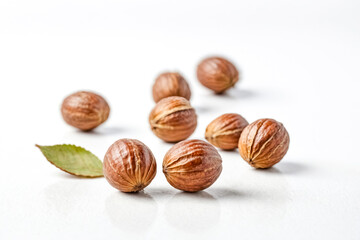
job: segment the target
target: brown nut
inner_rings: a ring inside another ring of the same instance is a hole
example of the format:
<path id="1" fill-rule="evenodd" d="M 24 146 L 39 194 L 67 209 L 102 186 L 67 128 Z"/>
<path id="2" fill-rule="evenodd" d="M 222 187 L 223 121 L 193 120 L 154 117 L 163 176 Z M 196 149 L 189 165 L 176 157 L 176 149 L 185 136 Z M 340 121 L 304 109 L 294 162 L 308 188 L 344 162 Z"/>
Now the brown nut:
<path id="1" fill-rule="evenodd" d="M 214 120 L 207 126 L 205 134 L 205 139 L 212 144 L 217 147 L 226 150 L 231 150 L 237 148 L 240 136 L 243 130 L 248 124 L 248 123 L 241 115 L 233 113 L 227 113 L 229 114 L 224 114 L 220 116 Z"/>
<path id="2" fill-rule="evenodd" d="M 139 141 L 134 139 L 120 139 L 111 145 L 104 157 L 103 168 L 104 175 L 108 182 L 115 188 L 123 192 L 137 192 L 143 189 L 150 184 L 150 183 L 154 178 L 156 174 L 156 161 L 150 149 L 146 145 Z"/>
<path id="3" fill-rule="evenodd" d="M 240 137 L 239 142 L 239 151 L 242 158 L 246 161 L 252 166 L 256 168 L 268 168 L 279 162 L 285 155 L 289 147 L 289 135 L 283 124 L 272 119 L 260 119 L 248 125 L 243 131 Z"/>
<path id="4" fill-rule="evenodd" d="M 174 145 L 166 154 L 163 161 L 163 172 L 165 175 L 168 182 L 174 187 L 180 190 L 191 192 L 200 191 L 209 187 L 217 180 L 222 170 L 222 161 L 221 157 L 217 151 L 212 145 L 201 140 L 185 140 Z"/>
<path id="5" fill-rule="evenodd" d="M 197 124 L 197 117 L 194 108 L 192 108 L 188 100 L 182 97 L 174 96 L 166 98 L 159 101 L 156 105 L 151 112 L 149 117 L 149 121 L 151 129 L 156 136 L 165 141 L 170 142 L 175 142 L 183 140 L 189 137 L 193 133 L 196 128 Z"/>
<path id="6" fill-rule="evenodd" d="M 157 102 L 164 98 L 172 96 L 178 96 L 183 97 L 189 100 L 191 96 L 191 93 L 190 88 L 187 82 L 179 73 L 173 72 L 167 72 L 160 74 L 156 79 L 152 89 L 153 97 L 154 101 Z"/>
<path id="7" fill-rule="evenodd" d="M 70 95 L 64 99 L 61 108 L 61 112 L 64 120 L 70 125 L 84 131 L 92 130 L 107 120 L 110 111 L 110 107 L 104 98 L 92 92 L 81 91 Z"/>
<path id="8" fill-rule="evenodd" d="M 234 86 L 239 79 L 239 73 L 235 66 L 229 61 L 223 58 L 219 57 L 211 57 L 205 59 L 201 61 L 197 68 L 197 77 L 201 84 L 217 93 L 222 93 L 228 89 Z"/>

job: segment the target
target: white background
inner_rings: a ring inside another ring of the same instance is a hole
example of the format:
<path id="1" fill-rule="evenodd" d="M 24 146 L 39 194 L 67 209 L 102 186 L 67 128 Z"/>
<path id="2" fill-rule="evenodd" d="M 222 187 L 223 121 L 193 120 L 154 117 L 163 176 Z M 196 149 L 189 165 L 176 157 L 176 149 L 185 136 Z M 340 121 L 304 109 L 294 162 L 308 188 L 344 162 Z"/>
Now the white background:
<path id="1" fill-rule="evenodd" d="M 360 239 L 360 169 L 359 148 L 360 120 L 359 99 L 360 27 L 360 2 L 356 0 L 305 0 L 299 1 L 277 0 L 234 1 L 106 0 L 99 1 L 62 0 L 56 1 L 0 0 L 0 239 L 11 239 L 220 239 Z M 169 185 L 161 171 L 162 157 L 172 145 L 163 142 L 152 134 L 148 125 L 148 115 L 154 105 L 151 95 L 151 87 L 155 77 L 164 70 L 180 71 L 190 83 L 193 95 L 191 102 L 198 114 L 198 126 L 191 138 L 203 138 L 206 125 L 222 113 L 239 112 L 250 122 L 260 118 L 271 117 L 283 123 L 288 130 L 291 140 L 289 152 L 277 166 L 265 171 L 253 170 L 236 152 L 219 151 L 223 158 L 223 172 L 217 182 L 205 191 L 194 194 L 182 193 Z M 34 144 L 46 145 L 70 143 L 85 147 L 102 159 L 107 149 L 115 140 L 126 137 L 139 139 L 150 147 L 157 159 L 158 173 L 151 185 L 141 194 L 122 194 L 108 184 L 105 179 L 80 179 L 62 172 L 47 162 Z M 93 90 L 104 96 L 111 106 L 111 115 L 108 121 L 92 133 L 83 133 L 65 124 L 60 115 L 60 105 L 65 96 L 79 90 Z M 226 56 L 236 63 L 242 73 L 241 82 L 224 96 L 216 96 L 199 84 L 195 76 L 196 65 L 202 58 L 215 54 Z"/>

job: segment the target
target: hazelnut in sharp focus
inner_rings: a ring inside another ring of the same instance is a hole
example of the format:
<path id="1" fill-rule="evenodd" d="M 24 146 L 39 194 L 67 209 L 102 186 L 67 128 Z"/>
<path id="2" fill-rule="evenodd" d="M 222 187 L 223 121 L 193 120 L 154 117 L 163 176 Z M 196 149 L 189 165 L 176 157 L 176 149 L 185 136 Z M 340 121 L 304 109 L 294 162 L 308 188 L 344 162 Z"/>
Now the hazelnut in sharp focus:
<path id="1" fill-rule="evenodd" d="M 103 167 L 104 176 L 113 187 L 123 192 L 137 192 L 143 189 L 150 184 L 156 174 L 156 161 L 150 149 L 146 145 L 139 141 L 134 139 L 120 139 L 110 146 L 104 158 Z"/>
<path id="2" fill-rule="evenodd" d="M 191 93 L 190 88 L 187 82 L 179 73 L 173 72 L 167 72 L 160 74 L 156 79 L 152 89 L 153 98 L 155 102 L 157 102 L 164 98 L 172 96 L 178 96 L 183 97 L 189 100 L 191 96 Z"/>
<path id="3" fill-rule="evenodd" d="M 163 161 L 163 172 L 165 175 L 168 182 L 174 187 L 180 190 L 191 192 L 199 191 L 207 188 L 213 184 L 218 178 L 222 170 L 222 161 L 221 157 L 217 151 L 212 145 L 201 140 L 185 140 L 174 145 L 166 154 Z"/>
<path id="4" fill-rule="evenodd" d="M 165 141 L 170 142 L 177 142 L 183 140 L 187 138 L 193 133 L 196 128 L 197 124 L 197 117 L 194 108 L 190 105 L 189 101 L 182 97 L 173 96 L 162 99 L 158 102 L 151 112 L 149 117 L 149 121 L 151 129 L 156 136 Z"/>
<path id="5" fill-rule="evenodd" d="M 239 79 L 239 73 L 235 66 L 229 61 L 223 58 L 219 57 L 210 57 L 201 61 L 197 68 L 197 77 L 201 84 L 206 87 L 212 90 L 216 93 L 223 93 L 228 89 L 234 86 Z"/>
<path id="6" fill-rule="evenodd" d="M 248 123 L 241 115 L 233 113 L 227 113 L 229 114 L 224 114 L 220 116 L 214 120 L 207 126 L 205 134 L 205 139 L 215 146 L 222 149 L 227 150 L 231 150 L 237 148 L 240 136 L 243 130 L 248 124 Z"/>
<path id="7" fill-rule="evenodd" d="M 61 112 L 64 120 L 70 125 L 84 131 L 92 130 L 107 120 L 110 111 L 110 107 L 104 98 L 97 94 L 90 92 L 85 91 L 81 91 L 70 95 L 64 99 L 61 108 Z"/>
<path id="8" fill-rule="evenodd" d="M 248 125 L 243 131 L 240 137 L 238 146 L 241 157 L 246 161 L 252 166 L 256 168 L 268 168 L 279 162 L 285 155 L 289 147 L 289 141 L 290 143 L 289 135 L 283 124 L 272 119 L 260 119 Z"/>

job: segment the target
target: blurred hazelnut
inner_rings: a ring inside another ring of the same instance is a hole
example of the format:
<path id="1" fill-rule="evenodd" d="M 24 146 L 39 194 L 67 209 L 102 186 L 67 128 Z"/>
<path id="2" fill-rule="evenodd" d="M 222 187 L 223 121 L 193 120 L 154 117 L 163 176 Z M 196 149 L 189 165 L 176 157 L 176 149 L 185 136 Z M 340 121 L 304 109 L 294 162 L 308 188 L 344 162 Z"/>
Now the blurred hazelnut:
<path id="1" fill-rule="evenodd" d="M 180 190 L 191 192 L 199 191 L 207 188 L 215 182 L 219 176 L 222 170 L 222 161 L 221 157 L 215 148 L 211 145 L 201 140 L 185 140 L 174 145 L 166 154 L 163 161 L 163 171 L 168 182 L 174 187 Z"/>
<path id="2" fill-rule="evenodd" d="M 157 102 L 164 98 L 172 96 L 178 96 L 183 97 L 189 100 L 191 96 L 191 92 L 189 86 L 187 82 L 179 73 L 173 72 L 165 72 L 158 76 L 156 79 L 152 89 L 153 97 L 154 101 Z"/>
<path id="3" fill-rule="evenodd" d="M 110 110 L 109 106 L 105 99 L 100 96 L 91 92 L 82 91 L 72 94 L 65 98 L 62 104 L 61 111 L 64 120 L 70 125 L 84 131 L 92 130 L 107 120 Z"/>
<path id="4" fill-rule="evenodd" d="M 108 182 L 115 188 L 123 192 L 137 192 L 143 189 L 150 184 L 156 174 L 156 161 L 150 149 L 146 145 L 139 141 L 134 139 L 120 139 L 110 146 L 105 156 L 103 164 L 103 169 L 104 175 Z"/>
<path id="5" fill-rule="evenodd" d="M 221 93 L 234 86 L 239 79 L 239 73 L 235 66 L 229 61 L 223 58 L 219 57 L 211 57 L 205 59 L 201 61 L 197 68 L 197 77 L 201 84 L 217 93 Z"/>
<path id="6" fill-rule="evenodd" d="M 168 142 L 175 142 L 183 140 L 189 137 L 193 133 L 196 128 L 197 124 L 197 117 L 195 111 L 191 106 L 188 100 L 182 97 L 172 96 L 174 97 L 168 97 L 163 99 L 158 102 L 151 112 L 149 117 L 149 121 L 151 128 L 154 134 L 161 139 Z"/>
<path id="7" fill-rule="evenodd" d="M 237 148 L 240 136 L 243 130 L 248 124 L 248 123 L 241 115 L 233 113 L 227 113 L 229 114 L 224 114 L 220 116 L 214 120 L 207 126 L 205 134 L 205 139 L 215 146 L 225 150 L 231 150 Z"/>
<path id="8" fill-rule="evenodd" d="M 256 168 L 268 168 L 279 162 L 285 155 L 289 147 L 289 135 L 283 124 L 272 119 L 260 119 L 248 125 L 243 131 L 240 137 L 239 142 L 239 150 L 241 157 L 246 161 L 252 166 Z"/>

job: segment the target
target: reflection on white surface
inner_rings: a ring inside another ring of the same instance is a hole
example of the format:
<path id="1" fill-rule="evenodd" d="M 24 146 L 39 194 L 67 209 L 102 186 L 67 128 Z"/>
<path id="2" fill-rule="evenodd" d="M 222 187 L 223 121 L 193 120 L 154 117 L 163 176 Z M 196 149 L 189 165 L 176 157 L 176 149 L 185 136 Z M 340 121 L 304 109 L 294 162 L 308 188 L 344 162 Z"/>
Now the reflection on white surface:
<path id="1" fill-rule="evenodd" d="M 222 200 L 228 200 L 226 199 L 236 200 L 238 201 L 245 198 L 245 194 L 239 190 L 227 188 L 223 188 L 213 187 L 214 188 L 210 188 L 209 191 L 210 192 L 215 195 L 217 199 Z"/>
<path id="2" fill-rule="evenodd" d="M 228 184 L 223 186 L 215 184 L 207 190 L 211 194 L 221 203 L 223 217 L 221 222 L 233 222 L 232 226 L 228 229 L 229 233 L 239 231 L 239 229 L 244 229 L 255 226 L 259 226 L 259 235 L 270 234 L 274 226 L 282 222 L 287 213 L 292 194 L 289 190 L 289 184 L 285 173 L 275 167 L 265 170 L 254 169 L 246 166 L 242 171 L 238 171 L 239 179 L 229 174 L 223 175 L 221 181 L 226 180 Z M 221 152 L 222 155 L 228 156 L 239 154 L 234 152 Z M 225 173 L 231 169 L 224 169 Z M 284 171 L 288 168 L 285 166 Z M 225 164 L 230 163 L 225 161 Z"/>
<path id="3" fill-rule="evenodd" d="M 65 218 L 71 218 L 73 213 L 85 213 L 88 206 L 86 204 L 88 199 L 95 197 L 93 190 L 92 183 L 95 182 L 90 179 L 90 181 L 85 182 L 84 179 L 78 178 L 68 175 L 61 173 L 68 180 L 63 180 L 53 184 L 49 185 L 44 189 L 45 199 L 45 206 L 48 211 L 53 214 L 58 215 Z"/>
<path id="4" fill-rule="evenodd" d="M 217 199 L 208 193 L 204 191 L 199 191 L 201 192 L 193 193 L 181 192 L 174 195 L 165 205 L 165 215 L 166 219 L 170 225 L 177 229 L 182 230 L 186 232 L 200 232 L 212 228 L 216 227 L 219 220 L 221 214 L 220 205 Z"/>
<path id="5" fill-rule="evenodd" d="M 153 198 L 145 192 L 133 193 L 123 193 L 118 191 L 113 193 L 106 199 L 105 204 L 105 209 L 106 213 L 110 218 L 111 222 L 120 229 L 129 233 L 138 234 L 145 234 L 149 230 L 151 226 L 154 222 L 156 218 L 157 212 L 157 204 Z"/>

